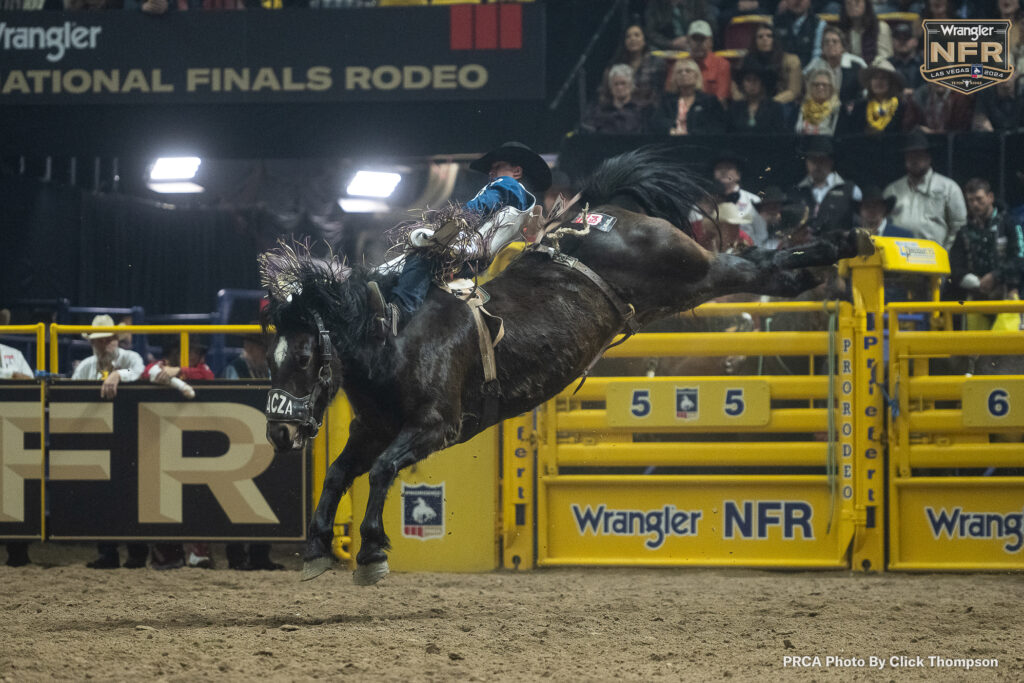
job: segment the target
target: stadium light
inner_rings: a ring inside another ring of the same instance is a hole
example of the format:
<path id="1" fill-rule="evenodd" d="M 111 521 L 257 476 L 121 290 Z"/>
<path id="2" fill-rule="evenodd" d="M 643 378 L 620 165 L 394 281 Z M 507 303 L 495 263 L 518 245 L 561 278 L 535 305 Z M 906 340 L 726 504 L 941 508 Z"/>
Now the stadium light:
<path id="1" fill-rule="evenodd" d="M 204 187 L 192 181 L 195 177 L 202 162 L 199 157 L 161 157 L 156 160 L 150 170 L 147 187 L 154 192 L 166 194 L 179 194 L 200 193 L 205 191 Z"/>
<path id="2" fill-rule="evenodd" d="M 360 170 L 355 175 L 345 190 L 350 197 L 389 198 L 403 177 L 398 173 Z"/>
<path id="3" fill-rule="evenodd" d="M 197 157 L 163 157 L 157 159 L 150 172 L 150 181 L 169 181 L 174 180 L 179 181 L 190 180 L 195 177 L 201 163 L 201 159 Z"/>
<path id="4" fill-rule="evenodd" d="M 378 199 L 358 198 L 343 198 L 338 199 L 339 206 L 347 213 L 386 213 L 390 210 L 388 204 Z"/>

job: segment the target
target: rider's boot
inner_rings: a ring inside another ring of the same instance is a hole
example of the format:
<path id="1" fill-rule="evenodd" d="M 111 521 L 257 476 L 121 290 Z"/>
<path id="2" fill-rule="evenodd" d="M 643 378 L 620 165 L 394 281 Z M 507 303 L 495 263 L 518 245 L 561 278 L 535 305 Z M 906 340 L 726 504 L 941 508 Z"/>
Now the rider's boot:
<path id="1" fill-rule="evenodd" d="M 389 335 L 397 337 L 401 316 L 401 311 L 397 305 L 386 301 L 377 282 L 371 281 L 367 283 L 368 289 L 368 302 L 374 313 L 373 326 L 373 334 L 382 341 Z"/>

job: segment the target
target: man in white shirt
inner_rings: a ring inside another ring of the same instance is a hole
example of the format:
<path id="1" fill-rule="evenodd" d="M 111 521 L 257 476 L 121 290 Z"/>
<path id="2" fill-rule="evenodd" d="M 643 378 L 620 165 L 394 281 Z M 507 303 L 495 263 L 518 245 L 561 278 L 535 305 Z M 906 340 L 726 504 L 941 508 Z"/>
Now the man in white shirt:
<path id="1" fill-rule="evenodd" d="M 100 397 L 113 399 L 116 395 L 118 384 L 122 381 L 129 382 L 136 381 L 142 375 L 145 365 L 140 355 L 133 351 L 119 348 L 117 336 L 112 332 L 94 332 L 81 335 L 92 343 L 93 355 L 81 362 L 72 375 L 72 380 L 103 380 Z M 108 315 L 102 314 L 96 316 L 91 323 L 92 327 L 114 327 L 114 320 Z"/>
<path id="2" fill-rule="evenodd" d="M 890 184 L 885 190 L 885 197 L 895 197 L 896 205 L 891 215 L 893 222 L 911 231 L 917 238 L 933 240 L 949 250 L 959 229 L 967 220 L 966 204 L 961 190 L 955 181 L 933 171 L 929 143 L 924 133 L 916 129 L 908 135 L 903 151 L 907 175 Z"/>
<path id="3" fill-rule="evenodd" d="M 0 380 L 7 379 L 33 379 L 34 375 L 33 370 L 19 350 L 0 343 Z M 0 309 L 0 328 L 10 324 L 10 311 L 6 309 Z"/>

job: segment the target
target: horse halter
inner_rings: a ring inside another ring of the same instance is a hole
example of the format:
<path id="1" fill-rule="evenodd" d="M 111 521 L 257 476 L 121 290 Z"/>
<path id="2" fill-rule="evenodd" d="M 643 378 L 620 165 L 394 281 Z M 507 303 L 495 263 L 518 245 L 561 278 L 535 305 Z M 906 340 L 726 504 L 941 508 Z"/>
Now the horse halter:
<path id="1" fill-rule="evenodd" d="M 300 398 L 280 389 L 271 389 L 268 396 L 265 412 L 268 422 L 277 422 L 298 425 L 301 431 L 305 427 L 310 435 L 315 435 L 321 427 L 322 419 L 318 422 L 313 414 L 314 408 L 322 392 L 329 391 L 332 379 L 332 371 L 330 366 L 333 356 L 333 348 L 329 333 L 325 328 L 322 318 L 319 313 L 314 311 L 313 316 L 318 328 L 319 344 L 321 363 L 317 382 L 309 394 Z"/>

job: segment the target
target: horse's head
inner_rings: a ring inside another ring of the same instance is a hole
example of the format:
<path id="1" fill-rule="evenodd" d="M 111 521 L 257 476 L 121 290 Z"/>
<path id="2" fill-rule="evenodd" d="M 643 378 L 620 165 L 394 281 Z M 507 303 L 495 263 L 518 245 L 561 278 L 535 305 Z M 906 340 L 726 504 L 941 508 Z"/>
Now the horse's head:
<path id="1" fill-rule="evenodd" d="M 265 321 L 276 328 L 276 336 L 268 358 L 271 375 L 271 386 L 265 410 L 268 440 L 278 452 L 300 448 L 318 432 L 328 405 L 341 385 L 342 363 L 335 340 L 324 319 L 337 321 L 337 314 L 346 308 L 342 289 L 351 271 L 332 256 L 326 259 L 311 256 L 308 245 L 282 246 L 264 254 L 260 258 L 261 279 L 270 294 Z"/>
<path id="2" fill-rule="evenodd" d="M 306 441 L 318 433 L 327 406 L 339 387 L 341 364 L 331 342 L 331 337 L 318 313 L 312 313 L 317 326 L 316 330 L 279 330 L 268 360 L 271 372 L 271 389 L 268 396 L 265 412 L 267 419 L 267 438 L 277 451 L 286 451 L 303 447 Z"/>

